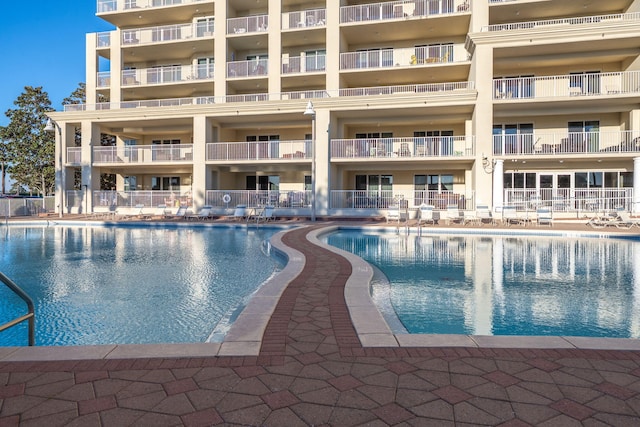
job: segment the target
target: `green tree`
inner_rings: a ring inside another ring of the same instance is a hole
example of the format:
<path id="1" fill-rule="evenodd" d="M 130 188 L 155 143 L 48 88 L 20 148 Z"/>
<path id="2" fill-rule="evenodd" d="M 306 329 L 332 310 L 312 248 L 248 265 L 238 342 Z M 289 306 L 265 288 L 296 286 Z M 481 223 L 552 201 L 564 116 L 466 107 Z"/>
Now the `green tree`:
<path id="1" fill-rule="evenodd" d="M 62 102 L 63 105 L 78 105 L 86 103 L 86 85 L 84 82 L 80 82 L 75 90 L 67 97 Z M 100 189 L 107 190 L 115 189 L 116 178 L 115 174 L 100 174 Z M 101 133 L 101 138 L 100 140 L 101 146 L 114 146 L 116 143 L 116 137 L 113 135 Z M 81 129 L 78 127 L 75 128 L 75 146 L 81 146 Z M 81 174 L 77 173 L 76 172 L 74 180 L 76 189 L 80 189 L 81 178 Z M 100 103 L 107 102 L 110 100 L 105 96 L 99 93 L 97 101 Z"/>
<path id="2" fill-rule="evenodd" d="M 14 101 L 15 109 L 10 109 L 5 112 L 10 121 L 3 131 L 3 135 L 8 147 L 8 160 L 10 164 L 10 173 L 12 177 L 19 186 L 28 188 L 30 192 L 45 195 L 53 193 L 55 182 L 55 137 L 44 131 L 47 119 L 45 113 L 53 110 L 47 93 L 43 91 L 41 87 L 26 86 L 24 92 Z"/>
<path id="3" fill-rule="evenodd" d="M 9 159 L 9 151 L 8 144 L 4 136 L 5 132 L 5 128 L 0 126 L 0 180 L 1 178 L 0 188 L 1 194 L 6 194 L 6 179 L 8 171 Z"/>

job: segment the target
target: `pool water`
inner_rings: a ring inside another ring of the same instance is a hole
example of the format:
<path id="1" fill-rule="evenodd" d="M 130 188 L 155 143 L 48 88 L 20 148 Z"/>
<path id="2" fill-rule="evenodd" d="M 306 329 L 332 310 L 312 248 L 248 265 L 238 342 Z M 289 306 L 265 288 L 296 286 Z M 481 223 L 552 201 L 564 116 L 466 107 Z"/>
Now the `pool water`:
<path id="1" fill-rule="evenodd" d="M 327 243 L 358 255 L 381 270 L 388 280 L 387 303 L 407 332 L 417 334 L 450 334 L 605 337 L 638 338 L 640 334 L 640 240 L 550 237 L 456 235 L 424 236 L 342 230 L 324 237 Z"/>
<path id="2" fill-rule="evenodd" d="M 34 301 L 36 314 L 36 345 L 72 345 L 204 342 L 209 340 L 217 325 L 245 303 L 249 296 L 266 280 L 282 268 L 283 259 L 269 255 L 266 241 L 279 230 L 264 228 L 230 228 L 70 227 L 55 226 L 26 228 L 10 226 L 0 229 L 0 270 L 29 294 Z M 0 284 L 0 325 L 26 312 L 26 304 Z M 27 322 L 0 334 L 0 346 L 27 345 Z"/>

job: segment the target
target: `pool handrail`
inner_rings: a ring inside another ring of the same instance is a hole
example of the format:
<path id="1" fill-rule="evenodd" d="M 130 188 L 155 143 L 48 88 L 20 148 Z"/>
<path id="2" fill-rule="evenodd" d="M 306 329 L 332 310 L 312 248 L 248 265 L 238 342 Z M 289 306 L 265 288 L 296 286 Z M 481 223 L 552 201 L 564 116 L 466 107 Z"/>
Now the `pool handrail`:
<path id="1" fill-rule="evenodd" d="M 0 333 L 28 319 L 28 330 L 29 338 L 28 336 L 29 346 L 35 346 L 35 320 L 34 305 L 32 299 L 17 285 L 1 272 L 0 273 L 0 281 L 4 284 L 27 304 L 28 313 L 4 324 L 5 325 L 0 325 Z"/>

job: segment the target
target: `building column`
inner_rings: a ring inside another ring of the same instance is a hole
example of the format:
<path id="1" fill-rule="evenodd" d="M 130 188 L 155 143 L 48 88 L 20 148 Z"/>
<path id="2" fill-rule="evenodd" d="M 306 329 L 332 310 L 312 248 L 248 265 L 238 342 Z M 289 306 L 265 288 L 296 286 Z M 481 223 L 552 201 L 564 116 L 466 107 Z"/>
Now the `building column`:
<path id="1" fill-rule="evenodd" d="M 206 198 L 207 184 L 206 149 L 206 143 L 211 141 L 211 128 L 208 120 L 206 116 L 201 115 L 194 117 L 193 124 L 193 164 L 191 186 L 193 205 L 194 211 L 198 211 L 207 203 Z"/>
<path id="2" fill-rule="evenodd" d="M 324 109 L 320 110 L 316 109 L 315 128 L 315 163 L 316 179 L 315 190 L 316 212 L 318 215 L 327 216 L 329 213 L 330 199 L 330 168 L 329 139 L 330 111 Z"/>
<path id="3" fill-rule="evenodd" d="M 94 190 L 100 190 L 100 176 L 93 177 L 93 142 L 96 142 L 95 146 L 100 146 L 100 136 L 101 134 L 99 125 L 93 123 L 89 121 L 83 121 L 81 124 L 81 187 L 83 200 L 81 210 L 86 213 L 93 212 L 93 207 L 94 201 L 92 195 Z"/>
<path id="4" fill-rule="evenodd" d="M 502 208 L 504 202 L 503 198 L 504 190 L 504 181 L 503 177 L 504 173 L 504 160 L 500 159 L 495 161 L 493 168 L 493 206 L 494 212 Z"/>
<path id="5" fill-rule="evenodd" d="M 633 189 L 632 213 L 640 213 L 640 157 L 636 157 L 634 159 Z"/>

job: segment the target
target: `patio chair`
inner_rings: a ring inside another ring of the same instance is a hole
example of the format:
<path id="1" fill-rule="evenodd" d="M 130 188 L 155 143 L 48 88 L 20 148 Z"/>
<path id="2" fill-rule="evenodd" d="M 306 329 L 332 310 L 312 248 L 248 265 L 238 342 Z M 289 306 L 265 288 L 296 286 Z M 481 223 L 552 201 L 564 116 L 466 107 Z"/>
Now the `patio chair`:
<path id="1" fill-rule="evenodd" d="M 421 204 L 418 210 L 418 221 L 417 225 L 420 225 L 424 223 L 430 223 L 435 225 L 435 220 L 433 215 L 434 207 L 433 205 Z"/>
<path id="2" fill-rule="evenodd" d="M 149 216 L 150 219 L 157 218 L 164 218 L 166 213 L 166 208 L 167 208 L 166 204 L 158 204 L 154 212 L 150 215 Z"/>
<path id="3" fill-rule="evenodd" d="M 538 226 L 544 225 L 553 226 L 553 216 L 552 211 L 550 208 L 546 207 L 541 207 L 543 208 L 538 208 L 536 211 L 536 222 Z"/>
<path id="4" fill-rule="evenodd" d="M 203 220 L 208 219 L 211 215 L 212 206 L 206 205 L 196 214 L 191 214 L 184 217 L 188 220 Z"/>
<path id="5" fill-rule="evenodd" d="M 448 204 L 446 210 L 446 214 L 445 218 L 447 225 L 451 224 L 452 222 L 455 223 L 455 222 L 462 223 L 464 222 L 464 217 L 460 212 L 459 208 L 457 204 Z"/>
<path id="6" fill-rule="evenodd" d="M 183 206 L 180 206 L 176 212 L 175 214 L 171 213 L 167 213 L 165 214 L 165 218 L 170 219 L 177 219 L 184 218 L 187 214 L 187 208 Z"/>
<path id="7" fill-rule="evenodd" d="M 492 213 L 488 206 L 489 205 L 478 205 L 476 208 L 476 216 L 480 225 L 484 223 L 488 223 L 492 225 L 495 225 L 495 221 L 492 215 Z"/>
<path id="8" fill-rule="evenodd" d="M 389 223 L 389 221 L 394 221 L 399 223 L 400 221 L 400 210 L 398 205 L 392 205 L 388 207 L 386 215 L 386 222 Z"/>
<path id="9" fill-rule="evenodd" d="M 235 208 L 233 216 L 230 217 L 230 219 L 239 220 L 244 220 L 246 216 L 246 209 L 247 209 L 246 205 L 237 205 Z"/>
<path id="10" fill-rule="evenodd" d="M 522 224 L 522 219 L 518 216 L 516 206 L 504 206 L 502 210 L 502 220 L 503 224 L 508 226 L 515 224 L 517 225 Z"/>
<path id="11" fill-rule="evenodd" d="M 629 212 L 622 210 L 617 210 L 615 218 L 612 223 L 618 228 L 629 229 L 635 226 L 640 228 L 640 219 L 635 219 L 630 216 Z"/>
<path id="12" fill-rule="evenodd" d="M 273 215 L 275 207 L 268 205 L 263 208 L 258 210 L 252 215 L 248 217 L 248 222 L 254 221 L 257 223 L 263 222 L 267 222 L 274 219 Z"/>

